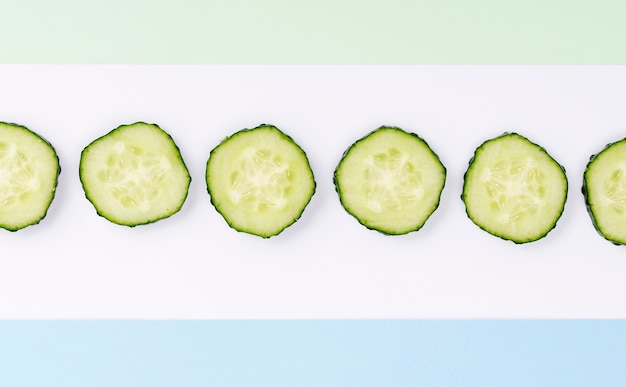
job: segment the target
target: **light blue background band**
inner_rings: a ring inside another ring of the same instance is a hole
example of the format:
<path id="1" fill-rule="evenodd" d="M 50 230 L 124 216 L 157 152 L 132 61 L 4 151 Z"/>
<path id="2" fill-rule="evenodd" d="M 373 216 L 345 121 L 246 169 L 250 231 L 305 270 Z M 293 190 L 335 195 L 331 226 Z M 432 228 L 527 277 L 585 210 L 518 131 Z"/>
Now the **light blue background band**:
<path id="1" fill-rule="evenodd" d="M 626 382 L 626 372 L 622 362 L 626 357 L 626 323 L 613 321 L 390 321 L 6 321 L 0 323 L 0 385 L 17 387 L 22 386 L 187 386 L 531 386 L 623 386 Z"/>

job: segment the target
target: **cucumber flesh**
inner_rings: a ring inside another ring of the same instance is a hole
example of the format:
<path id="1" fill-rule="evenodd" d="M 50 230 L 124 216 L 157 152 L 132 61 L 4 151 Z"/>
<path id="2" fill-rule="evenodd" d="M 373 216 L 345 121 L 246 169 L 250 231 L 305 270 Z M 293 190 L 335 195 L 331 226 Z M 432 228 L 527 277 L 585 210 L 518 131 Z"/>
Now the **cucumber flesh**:
<path id="1" fill-rule="evenodd" d="M 462 197 L 468 217 L 478 226 L 487 232 L 503 239 L 519 243 L 532 242 L 544 237 L 554 228 L 563 211 L 566 200 L 568 184 L 564 168 L 559 164 L 541 147 L 516 133 L 507 133 L 503 135 L 487 141 L 477 148 L 465 174 Z"/>
<path id="2" fill-rule="evenodd" d="M 313 173 L 305 152 L 287 135 L 274 126 L 262 125 L 252 129 L 244 129 L 227 138 L 211 151 L 206 168 L 206 183 L 212 204 L 230 226 L 235 230 L 266 238 L 277 235 L 299 219 L 314 194 L 316 186 Z"/>
<path id="3" fill-rule="evenodd" d="M 16 231 L 31 225 L 39 223 L 45 216 L 54 197 L 60 172 L 59 159 L 53 147 L 48 142 L 38 135 L 25 127 L 14 124 L 0 122 L 0 227 L 10 231 Z"/>
<path id="4" fill-rule="evenodd" d="M 438 206 L 446 177 L 446 169 L 426 142 L 417 135 L 395 127 L 381 127 L 357 141 L 345 152 L 334 173 L 334 183 L 342 205 L 346 211 L 365 227 L 389 235 L 400 235 L 421 229 L 427 220 Z"/>
<path id="5" fill-rule="evenodd" d="M 591 157 L 584 173 L 583 186 L 582 190 L 588 212 L 595 228 L 605 239 L 619 245 L 626 244 L 626 138 L 608 145 L 599 153 Z"/>
<path id="6" fill-rule="evenodd" d="M 89 144 L 81 153 L 80 166 L 80 179 L 87 198 L 93 205 L 99 215 L 114 223 L 131 227 L 154 222 L 172 215 L 180 210 L 186 198 L 191 179 L 187 168 L 175 143 L 169 134 L 156 125 L 140 122 L 132 124 L 120 126 Z"/>

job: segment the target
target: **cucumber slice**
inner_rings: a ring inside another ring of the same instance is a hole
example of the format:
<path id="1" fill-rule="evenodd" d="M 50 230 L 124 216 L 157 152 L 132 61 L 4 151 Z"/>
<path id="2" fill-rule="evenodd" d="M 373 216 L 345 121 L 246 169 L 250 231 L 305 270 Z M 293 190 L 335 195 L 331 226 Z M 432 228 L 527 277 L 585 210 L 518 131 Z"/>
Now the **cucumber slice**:
<path id="1" fill-rule="evenodd" d="M 45 216 L 54 197 L 60 172 L 60 166 L 58 157 L 52 145 L 35 133 L 23 126 L 15 124 L 0 122 L 0 227 L 10 231 L 16 231 L 31 225 L 39 223 Z"/>
<path id="2" fill-rule="evenodd" d="M 342 205 L 346 211 L 366 227 L 390 235 L 399 235 L 419 230 L 439 205 L 440 197 L 446 178 L 446 169 L 425 141 L 415 134 L 407 132 L 399 128 L 383 126 L 358 140 L 346 150 L 334 173 L 334 183 Z"/>
<path id="3" fill-rule="evenodd" d="M 607 145 L 601 152 L 591 157 L 584 173 L 582 192 L 584 196 L 587 209 L 596 230 L 607 240 L 618 245 L 626 244 L 626 139 L 624 139 Z"/>
<path id="4" fill-rule="evenodd" d="M 114 223 L 131 227 L 154 222 L 172 215 L 180 210 L 186 198 L 191 179 L 188 170 L 172 137 L 155 124 L 138 122 L 133 124 L 120 126 L 89 144 L 81 153 L 79 172 L 81 182 L 87 198 L 93 205 L 99 215 Z"/>
<path id="5" fill-rule="evenodd" d="M 468 217 L 480 228 L 496 236 L 519 244 L 535 241 L 546 236 L 555 226 L 563 211 L 566 200 L 568 184 L 564 168 L 551 157 L 542 147 L 515 133 L 506 133 L 500 136 L 485 142 L 477 148 L 465 174 L 462 197 Z"/>
<path id="6" fill-rule="evenodd" d="M 252 129 L 244 129 L 225 139 L 211 151 L 206 168 L 206 184 L 212 203 L 232 229 L 265 238 L 277 235 L 298 220 L 315 192 L 316 183 L 306 154 L 290 137 L 272 125 L 262 125 Z"/>

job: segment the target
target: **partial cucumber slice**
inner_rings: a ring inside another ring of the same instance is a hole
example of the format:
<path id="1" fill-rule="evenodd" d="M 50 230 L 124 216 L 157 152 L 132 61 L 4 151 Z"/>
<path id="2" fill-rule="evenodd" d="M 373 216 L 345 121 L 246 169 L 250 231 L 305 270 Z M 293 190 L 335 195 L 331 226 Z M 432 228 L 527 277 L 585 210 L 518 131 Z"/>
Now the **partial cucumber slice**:
<path id="1" fill-rule="evenodd" d="M 462 199 L 465 204 L 468 217 L 478 226 L 487 232 L 503 239 L 519 243 L 532 242 L 544 237 L 554 228 L 563 211 L 566 200 L 568 184 L 564 168 L 558 163 L 541 147 L 516 133 L 506 133 L 498 137 L 487 141 L 477 148 L 465 174 Z"/>
<path id="2" fill-rule="evenodd" d="M 334 183 L 342 205 L 346 211 L 367 228 L 391 235 L 399 235 L 419 230 L 439 205 L 440 197 L 446 180 L 446 169 L 425 141 L 416 135 L 395 127 L 381 127 L 357 141 L 345 152 L 334 173 Z"/>
<path id="3" fill-rule="evenodd" d="M 52 145 L 35 133 L 23 126 L 0 122 L 0 227 L 12 231 L 16 231 L 31 225 L 39 223 L 45 216 L 54 197 L 60 172 L 59 159 Z"/>
<path id="4" fill-rule="evenodd" d="M 291 138 L 272 125 L 262 125 L 252 129 L 244 129 L 227 138 L 211 151 L 206 168 L 206 181 L 212 204 L 233 229 L 265 238 L 277 235 L 298 220 L 315 192 L 316 183 L 306 154 Z"/>
<path id="5" fill-rule="evenodd" d="M 582 191 L 584 196 L 587 208 L 594 226 L 599 233 L 607 240 L 618 245 L 626 244 L 626 138 L 608 145 L 599 153 L 591 157 L 584 174 Z"/>
<path id="6" fill-rule="evenodd" d="M 87 198 L 94 206 L 99 215 L 114 223 L 131 227 L 154 222 L 172 215 L 180 210 L 186 198 L 191 179 L 187 168 L 175 143 L 169 134 L 156 125 L 140 122 L 129 125 L 122 125 L 89 144 L 81 153 L 79 174 Z"/>

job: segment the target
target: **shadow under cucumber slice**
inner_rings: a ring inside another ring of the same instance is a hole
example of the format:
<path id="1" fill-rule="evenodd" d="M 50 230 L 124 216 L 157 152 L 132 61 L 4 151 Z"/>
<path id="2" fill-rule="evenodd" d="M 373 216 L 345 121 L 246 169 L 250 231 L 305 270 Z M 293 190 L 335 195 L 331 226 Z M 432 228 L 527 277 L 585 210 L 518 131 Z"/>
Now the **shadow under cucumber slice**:
<path id="1" fill-rule="evenodd" d="M 60 169 L 59 159 L 53 146 L 37 134 L 21 125 L 0 122 L 0 227 L 10 231 L 16 231 L 38 223 L 45 217 L 55 195 Z"/>
<path id="2" fill-rule="evenodd" d="M 211 151 L 206 168 L 206 184 L 213 205 L 229 225 L 235 230 L 266 238 L 277 235 L 298 220 L 314 194 L 316 186 L 313 173 L 305 152 L 287 135 L 272 125 L 262 125 L 252 129 L 244 129 L 225 139 Z"/>
<path id="3" fill-rule="evenodd" d="M 567 195 L 568 184 L 564 168 L 547 153 L 545 149 L 516 133 L 506 133 L 500 136 L 485 142 L 477 148 L 465 174 L 462 198 L 469 218 L 480 228 L 493 235 L 519 244 L 535 241 L 544 237 L 554 228 L 564 209 Z"/>
<path id="4" fill-rule="evenodd" d="M 626 139 L 624 139 L 607 145 L 601 152 L 591 157 L 584 174 L 582 191 L 588 212 L 595 228 L 599 234 L 612 243 L 620 245 L 626 244 Z"/>
<path id="5" fill-rule="evenodd" d="M 346 150 L 334 173 L 334 183 L 342 205 L 346 211 L 366 227 L 390 235 L 401 235 L 421 229 L 427 220 L 438 207 L 446 176 L 446 169 L 425 141 L 415 134 L 395 127 L 381 127 L 357 141 Z"/>
<path id="6" fill-rule="evenodd" d="M 114 223 L 131 227 L 151 223 L 170 216 L 179 211 L 187 196 L 191 178 L 177 146 L 169 134 L 155 124 L 138 122 L 133 124 L 120 126 L 89 144 L 81 153 L 79 172 L 81 182 L 87 198 L 93 205 L 99 215 Z"/>

